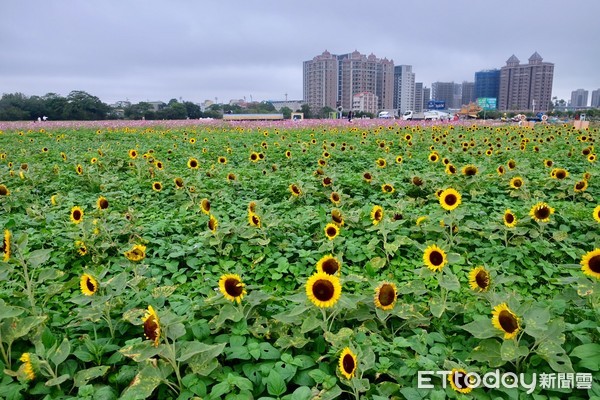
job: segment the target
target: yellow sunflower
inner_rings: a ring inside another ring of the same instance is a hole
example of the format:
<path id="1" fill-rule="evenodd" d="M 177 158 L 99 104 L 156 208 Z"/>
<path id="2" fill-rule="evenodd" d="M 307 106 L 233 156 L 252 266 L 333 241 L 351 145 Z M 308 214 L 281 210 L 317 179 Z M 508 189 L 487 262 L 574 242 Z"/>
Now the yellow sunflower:
<path id="1" fill-rule="evenodd" d="M 205 198 L 201 200 L 200 207 L 203 213 L 207 215 L 210 215 L 211 205 L 210 201 L 207 199 Z"/>
<path id="2" fill-rule="evenodd" d="M 225 274 L 220 277 L 219 282 L 219 290 L 227 300 L 231 301 L 235 301 L 239 304 L 243 298 L 246 293 L 245 286 L 242 281 L 240 276 L 236 274 Z"/>
<path id="3" fill-rule="evenodd" d="M 210 217 L 208 223 L 208 227 L 214 235 L 216 233 L 218 225 L 218 221 L 214 215 L 210 214 Z"/>
<path id="4" fill-rule="evenodd" d="M 600 205 L 597 205 L 593 211 L 593 217 L 596 221 L 596 222 L 600 223 Z"/>
<path id="5" fill-rule="evenodd" d="M 372 209 L 370 214 L 373 225 L 378 225 L 383 219 L 384 211 L 382 207 L 378 205 L 374 205 Z"/>
<path id="6" fill-rule="evenodd" d="M 252 152 L 249 157 L 250 161 L 254 162 L 258 162 L 259 160 L 259 154 L 256 152 Z"/>
<path id="7" fill-rule="evenodd" d="M 0 185 L 0 196 L 6 196 L 10 195 L 10 190 L 4 185 Z"/>
<path id="8" fill-rule="evenodd" d="M 425 264 L 430 270 L 434 271 L 441 271 L 447 262 L 446 254 L 443 250 L 436 245 L 431 245 L 426 248 L 423 255 L 423 259 Z"/>
<path id="9" fill-rule="evenodd" d="M 555 179 L 560 180 L 566 179 L 569 175 L 568 171 L 564 169 L 560 168 L 556 168 L 551 171 L 551 177 Z"/>
<path id="10" fill-rule="evenodd" d="M 82 221 L 84 214 L 83 210 L 79 207 L 78 206 L 74 206 L 71 211 L 71 213 L 70 218 L 73 223 L 78 224 Z"/>
<path id="11" fill-rule="evenodd" d="M 150 304 L 145 314 L 142 318 L 144 332 L 144 336 L 149 340 L 152 340 L 155 347 L 157 347 L 159 343 L 161 332 L 160 320 L 157 314 Z"/>
<path id="12" fill-rule="evenodd" d="M 78 175 L 82 175 L 83 173 L 83 168 L 79 163 L 76 167 L 76 171 Z"/>
<path id="13" fill-rule="evenodd" d="M 339 235 L 340 230 L 338 226 L 339 225 L 337 225 L 333 223 L 329 223 L 325 226 L 324 230 L 325 234 L 329 240 L 332 240 Z"/>
<path id="14" fill-rule="evenodd" d="M 520 189 L 523 185 L 523 179 L 520 177 L 513 177 L 510 181 L 510 187 L 514 189 Z"/>
<path id="15" fill-rule="evenodd" d="M 341 267 L 340 261 L 332 255 L 330 254 L 325 256 L 324 256 L 317 262 L 316 267 L 316 271 L 325 273 L 329 275 L 334 275 L 339 274 Z"/>
<path id="16" fill-rule="evenodd" d="M 370 183 L 372 180 L 372 174 L 368 172 L 364 172 L 366 173 L 363 173 L 363 179 L 368 183 Z"/>
<path id="17" fill-rule="evenodd" d="M 386 183 L 381 186 L 383 194 L 384 193 L 390 193 L 388 194 L 394 193 L 395 189 L 393 185 L 388 183 Z"/>
<path id="18" fill-rule="evenodd" d="M 585 180 L 581 180 L 583 181 L 578 181 L 574 186 L 574 190 L 576 193 L 580 193 L 585 191 L 588 187 L 588 182 Z"/>
<path id="19" fill-rule="evenodd" d="M 453 175 L 456 174 L 457 170 L 455 166 L 453 164 L 449 163 L 450 164 L 446 164 L 445 171 L 445 173 L 449 175 Z"/>
<path id="20" fill-rule="evenodd" d="M 223 165 L 227 164 L 227 159 L 228 158 L 222 156 L 218 157 L 218 163 L 223 164 Z"/>
<path id="21" fill-rule="evenodd" d="M 81 256 L 85 256 L 87 253 L 87 248 L 84 242 L 82 241 L 76 241 L 75 243 L 75 247 L 78 252 Z"/>
<path id="22" fill-rule="evenodd" d="M 515 227 L 517 223 L 517 219 L 515 215 L 510 209 L 506 209 L 503 216 L 503 221 L 505 226 L 509 228 L 511 228 Z"/>
<path id="23" fill-rule="evenodd" d="M 394 283 L 383 282 L 375 289 L 374 303 L 376 307 L 386 311 L 394 308 L 397 298 L 397 289 Z"/>
<path id="24" fill-rule="evenodd" d="M 157 192 L 160 192 L 162 189 L 162 183 L 157 181 L 158 182 L 153 182 L 152 187 L 153 190 Z"/>
<path id="25" fill-rule="evenodd" d="M 23 353 L 19 360 L 24 363 L 23 364 L 23 365 L 19 370 L 22 368 L 23 373 L 25 377 L 25 379 L 30 381 L 35 379 L 35 373 L 33 365 L 31 360 L 31 356 L 30 353 Z"/>
<path id="26" fill-rule="evenodd" d="M 341 202 L 341 196 L 336 192 L 332 192 L 330 195 L 330 201 L 336 205 L 339 205 Z"/>
<path id="27" fill-rule="evenodd" d="M 493 326 L 500 330 L 504 332 L 504 339 L 512 339 L 516 337 L 520 330 L 519 318 L 512 312 L 506 303 L 501 304 L 496 306 L 492 313 L 492 322 Z"/>
<path id="28" fill-rule="evenodd" d="M 293 196 L 298 197 L 302 194 L 302 192 L 300 188 L 295 184 L 291 184 L 289 187 L 289 189 Z"/>
<path id="29" fill-rule="evenodd" d="M 248 204 L 248 212 L 250 213 L 254 213 L 256 212 L 256 208 L 257 204 L 255 201 L 250 201 Z"/>
<path id="30" fill-rule="evenodd" d="M 331 216 L 333 223 L 334 223 L 339 226 L 343 226 L 344 225 L 344 221 L 343 216 L 340 210 L 336 209 L 333 209 L 331 212 Z"/>
<path id="31" fill-rule="evenodd" d="M 510 170 L 514 170 L 516 167 L 516 161 L 511 159 L 507 163 L 507 165 Z"/>
<path id="32" fill-rule="evenodd" d="M 324 272 L 316 272 L 307 280 L 306 287 L 306 293 L 309 300 L 316 306 L 322 308 L 328 308 L 334 306 L 340 298 L 342 289 L 340 281 L 338 277 L 334 275 L 329 275 Z"/>
<path id="33" fill-rule="evenodd" d="M 248 215 L 248 221 L 251 226 L 259 228 L 261 227 L 261 220 L 259 216 L 255 213 L 253 212 L 249 212 Z"/>
<path id="34" fill-rule="evenodd" d="M 461 194 L 453 188 L 449 188 L 442 191 L 439 197 L 439 202 L 442 207 L 446 210 L 451 211 L 457 208 L 461 203 Z"/>
<path id="35" fill-rule="evenodd" d="M 490 273 L 482 266 L 472 269 L 469 273 L 469 284 L 472 290 L 482 292 L 487 291 L 490 285 Z"/>
<path id="36" fill-rule="evenodd" d="M 338 362 L 339 368 L 340 373 L 347 379 L 352 379 L 355 375 L 357 368 L 357 357 L 352 351 L 349 347 L 343 349 Z"/>
<path id="37" fill-rule="evenodd" d="M 131 261 L 135 262 L 140 261 L 144 259 L 146 255 L 145 250 L 146 252 L 146 246 L 144 245 L 136 244 L 128 251 L 124 252 L 125 257 Z"/>
<path id="38" fill-rule="evenodd" d="M 386 167 L 387 163 L 385 159 L 381 158 L 379 158 L 376 160 L 376 164 L 378 168 L 382 168 Z"/>
<path id="39" fill-rule="evenodd" d="M 128 153 L 130 158 L 133 159 L 137 158 L 138 154 L 136 150 L 134 149 L 130 149 Z M 66 156 L 62 158 L 65 159 L 66 159 Z M 62 153 L 61 154 L 62 156 Z"/>
<path id="40" fill-rule="evenodd" d="M 105 197 L 101 196 L 97 199 L 97 203 L 96 204 L 98 209 L 103 210 L 107 209 L 109 207 L 109 203 L 107 199 Z"/>
<path id="41" fill-rule="evenodd" d="M 10 259 L 11 255 L 11 242 L 12 234 L 9 230 L 5 230 L 4 233 L 2 245 L 3 261 L 6 262 Z"/>
<path id="42" fill-rule="evenodd" d="M 195 158 L 189 158 L 188 162 L 187 163 L 188 168 L 193 169 L 198 169 L 199 167 L 199 163 L 197 159 Z"/>
<path id="43" fill-rule="evenodd" d="M 530 214 L 533 219 L 538 222 L 549 222 L 551 215 L 556 211 L 551 207 L 547 204 L 543 202 L 539 202 L 532 207 L 530 211 Z"/>
<path id="44" fill-rule="evenodd" d="M 94 295 L 97 291 L 99 287 L 98 283 L 95 278 L 90 275 L 86 273 L 85 273 L 81 276 L 80 281 L 80 287 L 82 294 L 86 296 L 90 296 Z"/>
<path id="45" fill-rule="evenodd" d="M 173 179 L 175 180 L 174 181 L 176 189 L 182 189 L 184 186 L 184 182 L 182 178 L 181 177 L 177 177 Z"/>
<path id="46" fill-rule="evenodd" d="M 582 270 L 584 274 L 597 279 L 600 279 L 600 248 L 597 248 L 585 254 L 582 258 L 581 262 L 580 262 L 582 266 Z"/>
<path id="47" fill-rule="evenodd" d="M 497 167 L 497 171 L 498 175 L 504 175 L 505 173 L 505 169 L 503 165 L 501 165 Z"/>
<path id="48" fill-rule="evenodd" d="M 454 390 L 460 393 L 466 394 L 472 391 L 473 387 L 471 385 L 475 382 L 467 379 L 467 374 L 466 370 L 453 368 L 451 372 L 448 376 L 448 380 L 453 390 Z"/>

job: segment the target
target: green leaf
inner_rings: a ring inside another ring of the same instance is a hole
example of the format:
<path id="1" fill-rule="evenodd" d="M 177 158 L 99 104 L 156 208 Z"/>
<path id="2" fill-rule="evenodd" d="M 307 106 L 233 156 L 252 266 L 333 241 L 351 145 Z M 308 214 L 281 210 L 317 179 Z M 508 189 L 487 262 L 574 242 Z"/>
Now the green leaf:
<path id="1" fill-rule="evenodd" d="M 446 302 L 442 300 L 439 296 L 433 296 L 429 302 L 430 310 L 432 315 L 437 318 L 440 318 L 441 316 L 444 312 L 446 308 Z"/>
<path id="2" fill-rule="evenodd" d="M 439 277 L 438 281 L 440 286 L 450 291 L 454 291 L 456 292 L 460 291 L 460 283 L 456 275 L 455 275 L 450 272 L 445 272 Z"/>
<path id="3" fill-rule="evenodd" d="M 126 400 L 130 400 L 145 399 L 151 396 L 154 390 L 161 384 L 162 380 L 160 369 L 150 364 L 146 364 L 134 378 L 122 395 L 119 399 Z"/>
<path id="4" fill-rule="evenodd" d="M 71 349 L 70 343 L 66 337 L 65 337 L 58 348 L 51 354 L 49 358 L 54 364 L 56 366 L 60 365 L 69 356 L 70 352 L 70 347 Z"/>
<path id="5" fill-rule="evenodd" d="M 481 339 L 485 339 L 493 337 L 498 336 L 499 331 L 493 326 L 491 320 L 484 317 L 480 317 L 469 323 L 462 326 L 461 328 L 469 332 L 476 338 Z"/>
<path id="6" fill-rule="evenodd" d="M 78 371 L 74 377 L 74 384 L 77 388 L 87 384 L 91 380 L 103 376 L 107 373 L 111 366 L 98 366 L 87 369 Z"/>
<path id="7" fill-rule="evenodd" d="M 378 270 L 384 267 L 387 261 L 387 259 L 382 257 L 374 257 L 369 261 L 371 266 L 374 270 Z"/>
<path id="8" fill-rule="evenodd" d="M 49 380 L 44 384 L 49 387 L 59 385 L 63 383 L 71 377 L 67 374 L 64 374 L 58 377 Z"/>
<path id="9" fill-rule="evenodd" d="M 130 358 L 137 362 L 141 362 L 153 357 L 157 355 L 161 346 L 157 347 L 154 346 L 148 341 L 144 342 L 140 342 L 130 345 L 123 347 L 118 351 L 125 356 Z"/>
<path id="10" fill-rule="evenodd" d="M 46 316 L 30 316 L 21 319 L 17 319 L 16 323 L 10 325 L 8 328 L 6 333 L 3 332 L 2 340 L 7 343 L 11 342 L 18 338 L 22 337 L 28 334 L 32 329 L 45 322 L 47 318 Z"/>
<path id="11" fill-rule="evenodd" d="M 507 362 L 502 359 L 501 352 L 501 344 L 497 340 L 493 339 L 487 339 L 482 341 L 479 345 L 474 348 L 471 354 L 470 359 L 474 361 L 482 362 L 488 364 L 490 368 L 496 368 L 503 365 Z"/>
<path id="12" fill-rule="evenodd" d="M 306 386 L 300 386 L 289 396 L 284 397 L 287 400 L 299 400 L 310 400 L 312 397 L 312 392 L 310 388 Z"/>
<path id="13" fill-rule="evenodd" d="M 280 396 L 286 392 L 287 388 L 285 381 L 281 375 L 272 369 L 266 379 L 266 383 L 268 394 L 276 396 Z"/>
<path id="14" fill-rule="evenodd" d="M 3 301 L 0 301 L 0 321 L 4 319 L 9 318 L 16 317 L 20 315 L 24 312 L 24 309 L 8 305 Z"/>
<path id="15" fill-rule="evenodd" d="M 46 262 L 49 258 L 52 251 L 52 249 L 41 249 L 30 252 L 27 256 L 27 261 L 31 268 L 35 268 L 41 265 Z"/>
<path id="16" fill-rule="evenodd" d="M 264 360 L 277 360 L 279 359 L 281 355 L 280 351 L 267 342 L 261 342 L 259 346 L 260 350 L 260 358 Z"/>
<path id="17" fill-rule="evenodd" d="M 526 356 L 529 354 L 528 348 L 524 346 L 517 347 L 517 343 L 513 340 L 504 340 L 501 346 L 501 358 L 505 361 L 513 361 Z"/>
<path id="18" fill-rule="evenodd" d="M 571 353 L 571 357 L 576 357 L 582 360 L 577 364 L 577 365 L 588 369 L 592 371 L 600 371 L 600 344 L 594 343 L 589 343 L 575 347 Z"/>
<path id="19" fill-rule="evenodd" d="M 210 345 L 195 341 L 192 342 L 184 342 L 181 346 L 179 354 L 181 354 L 177 359 L 177 361 L 183 362 L 197 355 L 201 356 L 200 358 L 207 361 L 216 357 L 222 353 L 227 343 L 222 343 Z"/>

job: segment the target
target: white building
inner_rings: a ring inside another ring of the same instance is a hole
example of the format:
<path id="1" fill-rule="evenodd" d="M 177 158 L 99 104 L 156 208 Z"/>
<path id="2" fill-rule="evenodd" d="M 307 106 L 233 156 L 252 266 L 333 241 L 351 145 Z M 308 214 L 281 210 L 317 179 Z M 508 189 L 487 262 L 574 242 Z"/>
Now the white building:
<path id="1" fill-rule="evenodd" d="M 415 73 L 412 72 L 412 65 L 400 65 L 394 67 L 394 108 L 398 111 L 399 115 L 403 114 L 406 110 L 415 110 Z"/>
<path id="2" fill-rule="evenodd" d="M 378 96 L 371 92 L 362 92 L 353 95 L 352 111 L 357 112 L 364 112 L 369 113 L 376 114 L 378 110 Z"/>

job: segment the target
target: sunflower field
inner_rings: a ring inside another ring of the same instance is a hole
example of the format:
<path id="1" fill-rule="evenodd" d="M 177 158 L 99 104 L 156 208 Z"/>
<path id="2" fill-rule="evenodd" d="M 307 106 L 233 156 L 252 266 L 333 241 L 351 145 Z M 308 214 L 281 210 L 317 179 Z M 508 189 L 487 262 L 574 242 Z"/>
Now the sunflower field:
<path id="1" fill-rule="evenodd" d="M 338 399 L 584 399 L 600 397 L 600 173 L 595 145 L 600 138 L 597 128 L 579 131 L 563 125 L 422 125 L 379 121 L 268 123 L 188 122 L 180 124 L 117 123 L 4 125 L 0 130 L 0 226 L 3 237 L 0 267 L 0 335 L 1 397 L 8 399 Z M 494 387 L 472 384 L 471 373 L 484 374 L 495 371 L 536 383 L 530 392 L 509 379 Z M 432 371 L 424 388 L 422 371 Z"/>

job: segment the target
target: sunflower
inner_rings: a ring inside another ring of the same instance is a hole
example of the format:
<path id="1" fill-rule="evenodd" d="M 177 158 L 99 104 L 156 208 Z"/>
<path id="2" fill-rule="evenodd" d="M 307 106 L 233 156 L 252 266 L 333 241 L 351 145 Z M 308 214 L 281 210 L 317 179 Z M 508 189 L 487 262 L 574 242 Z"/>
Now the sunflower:
<path id="1" fill-rule="evenodd" d="M 181 177 L 177 177 L 173 179 L 175 180 L 174 181 L 176 189 L 182 189 L 184 186 L 184 182 L 182 178 Z"/>
<path id="2" fill-rule="evenodd" d="M 2 245 L 3 261 L 6 262 L 10 259 L 11 253 L 11 239 L 12 235 L 10 231 L 5 229 L 4 233 Z"/>
<path id="3" fill-rule="evenodd" d="M 374 303 L 376 307 L 386 311 L 394 308 L 397 297 L 397 289 L 394 283 L 383 282 L 376 288 L 376 292 L 374 298 Z"/>
<path id="4" fill-rule="evenodd" d="M 462 170 L 463 175 L 468 176 L 473 176 L 477 175 L 478 171 L 478 168 L 475 166 L 470 164 L 463 167 Z"/>
<path id="5" fill-rule="evenodd" d="M 0 185 L 0 196 L 6 196 L 10 195 L 10 190 L 4 185 Z"/>
<path id="6" fill-rule="evenodd" d="M 549 159 L 545 159 L 544 162 L 544 166 L 548 168 L 552 167 L 553 165 L 553 161 Z"/>
<path id="7" fill-rule="evenodd" d="M 162 170 L 164 169 L 164 165 L 163 162 L 156 160 L 154 163 L 154 164 L 158 170 Z"/>
<path id="8" fill-rule="evenodd" d="M 395 189 L 393 185 L 388 183 L 386 183 L 381 186 L 381 188 L 383 193 L 390 193 L 388 194 L 394 193 Z"/>
<path id="9" fill-rule="evenodd" d="M 138 154 L 136 150 L 134 149 L 130 149 L 128 153 L 130 158 L 133 159 L 137 158 Z M 65 159 L 66 159 L 66 156 L 62 158 Z"/>
<path id="10" fill-rule="evenodd" d="M 472 290 L 482 292 L 487 291 L 490 285 L 490 273 L 482 266 L 472 269 L 469 273 L 469 284 Z"/>
<path id="11" fill-rule="evenodd" d="M 157 347 L 160 339 L 161 332 L 161 328 L 159 318 L 157 314 L 150 304 L 145 314 L 142 318 L 143 325 L 144 331 L 144 335 L 148 340 L 152 340 L 155 347 Z"/>
<path id="12" fill-rule="evenodd" d="M 595 154 L 590 154 L 589 156 L 588 154 L 587 160 L 591 163 L 595 162 L 597 157 L 596 156 Z"/>
<path id="13" fill-rule="evenodd" d="M 585 191 L 588 187 L 588 182 L 585 180 L 581 180 L 583 181 L 578 181 L 574 186 L 574 190 L 576 193 L 580 193 Z"/>
<path id="14" fill-rule="evenodd" d="M 295 184 L 291 184 L 289 187 L 289 189 L 293 196 L 298 197 L 302 194 L 302 192 L 300 188 Z"/>
<path id="15" fill-rule="evenodd" d="M 584 274 L 597 279 L 600 279 L 600 248 L 597 248 L 585 254 L 582 258 L 581 262 L 580 262 L 582 266 L 582 270 Z"/>
<path id="16" fill-rule="evenodd" d="M 455 166 L 454 165 L 449 163 L 449 164 L 446 165 L 445 170 L 446 174 L 451 175 L 452 175 L 456 174 L 457 170 Z"/>
<path id="17" fill-rule="evenodd" d="M 256 211 L 256 207 L 257 205 L 255 201 L 250 201 L 248 205 L 248 212 L 251 213 L 255 213 Z"/>
<path id="18" fill-rule="evenodd" d="M 78 206 L 74 206 L 71 211 L 71 213 L 70 218 L 73 223 L 78 224 L 82 221 L 84 214 L 83 210 Z"/>
<path id="19" fill-rule="evenodd" d="M 330 195 L 330 201 L 336 205 L 339 205 L 341 201 L 341 197 L 340 197 L 339 193 L 335 192 L 332 192 Z"/>
<path id="20" fill-rule="evenodd" d="M 451 211 L 457 208 L 461 203 L 461 196 L 459 192 L 452 188 L 449 188 L 442 191 L 439 197 L 439 201 L 441 206 L 446 210 Z"/>
<path id="21" fill-rule="evenodd" d="M 335 275 L 339 273 L 341 268 L 341 264 L 339 260 L 330 254 L 325 256 L 324 256 L 317 262 L 316 267 L 316 271 L 325 273 L 329 275 Z"/>
<path id="22" fill-rule="evenodd" d="M 370 214 L 373 225 L 377 225 L 382 221 L 383 217 L 384 211 L 382 207 L 378 205 L 374 205 L 372 209 Z"/>
<path id="23" fill-rule="evenodd" d="M 219 290 L 227 300 L 231 301 L 235 301 L 239 304 L 243 298 L 243 296 L 247 293 L 243 286 L 245 286 L 242 281 L 240 276 L 236 274 L 225 274 L 220 277 L 219 282 Z"/>
<path id="24" fill-rule="evenodd" d="M 414 184 L 416 186 L 422 186 L 424 182 L 422 178 L 418 176 L 414 176 L 411 180 L 412 184 Z"/>
<path id="25" fill-rule="evenodd" d="M 251 226 L 260 228 L 261 226 L 261 220 L 259 216 L 253 212 L 249 212 L 248 215 L 248 219 L 249 223 Z"/>
<path id="26" fill-rule="evenodd" d="M 401 164 L 403 161 L 403 157 L 399 155 L 399 156 L 396 157 L 395 160 L 397 164 Z"/>
<path id="27" fill-rule="evenodd" d="M 510 170 L 514 170 L 516 167 L 516 161 L 511 159 L 507 163 L 507 165 Z"/>
<path id="28" fill-rule="evenodd" d="M 556 168 L 551 171 L 551 177 L 558 180 L 562 180 L 568 177 L 569 174 L 567 170 L 560 168 Z"/>
<path id="29" fill-rule="evenodd" d="M 439 154 L 437 152 L 433 152 L 429 154 L 428 158 L 430 162 L 434 162 L 434 163 L 439 161 Z"/>
<path id="30" fill-rule="evenodd" d="M 504 332 L 504 339 L 512 339 L 516 337 L 520 330 L 519 320 L 517 316 L 512 312 L 506 303 L 503 303 L 493 308 L 492 317 L 492 322 L 493 326 L 500 330 Z"/>
<path id="31" fill-rule="evenodd" d="M 593 211 L 593 217 L 596 221 L 596 222 L 600 223 L 600 205 L 597 205 Z"/>
<path id="32" fill-rule="evenodd" d="M 497 171 L 498 175 L 504 175 L 505 173 L 505 169 L 503 165 L 501 165 L 497 167 Z"/>
<path id="33" fill-rule="evenodd" d="M 520 177 L 513 177 L 510 181 L 510 187 L 516 189 L 520 189 L 523 185 L 523 179 Z"/>
<path id="34" fill-rule="evenodd" d="M 444 266 L 447 262 L 446 254 L 443 250 L 436 245 L 431 245 L 425 249 L 423 256 L 424 263 L 430 270 L 435 271 L 441 271 Z"/>
<path id="35" fill-rule="evenodd" d="M 221 157 L 218 157 L 218 163 L 223 164 L 223 165 L 227 164 L 227 158 L 223 156 L 219 156 Z"/>
<path id="36" fill-rule="evenodd" d="M 286 158 L 291 158 L 292 154 L 291 151 L 287 150 L 285 153 Z"/>
<path id="37" fill-rule="evenodd" d="M 472 391 L 473 387 L 471 386 L 474 382 L 471 380 L 475 378 L 467 379 L 467 374 L 466 370 L 453 368 L 451 372 L 448 376 L 448 380 L 453 390 L 454 390 L 460 393 L 466 394 Z"/>
<path id="38" fill-rule="evenodd" d="M 306 293 L 309 300 L 316 306 L 322 308 L 328 308 L 334 306 L 340 298 L 342 289 L 340 281 L 338 277 L 334 275 L 329 275 L 324 272 L 316 272 L 307 280 L 306 287 Z"/>
<path id="39" fill-rule="evenodd" d="M 135 262 L 140 261 L 145 258 L 146 254 L 145 255 L 146 246 L 137 244 L 133 246 L 131 250 L 127 251 L 124 253 L 125 257 L 131 261 Z"/>
<path id="40" fill-rule="evenodd" d="M 378 168 L 382 168 L 386 167 L 387 163 L 385 159 L 381 158 L 379 158 L 376 160 L 376 164 Z"/>
<path id="41" fill-rule="evenodd" d="M 336 209 L 333 209 L 331 212 L 331 216 L 332 220 L 335 224 L 339 226 L 343 226 L 344 224 L 344 220 L 340 210 Z"/>
<path id="42" fill-rule="evenodd" d="M 329 240 L 332 240 L 339 235 L 340 230 L 338 226 L 339 225 L 337 225 L 333 223 L 329 223 L 325 226 L 324 230 L 325 234 Z"/>
<path id="43" fill-rule="evenodd" d="M 85 256 L 87 253 L 87 248 L 84 242 L 82 241 L 76 241 L 75 243 L 75 247 L 78 252 L 81 256 Z"/>
<path id="44" fill-rule="evenodd" d="M 94 295 L 97 291 L 99 287 L 98 283 L 95 278 L 90 275 L 86 273 L 85 273 L 81 276 L 80 281 L 80 287 L 82 294 L 86 296 L 90 296 Z"/>
<path id="45" fill-rule="evenodd" d="M 543 202 L 539 202 L 532 207 L 530 211 L 530 214 L 533 219 L 538 222 L 549 222 L 551 215 L 556 211 L 551 207 L 547 204 Z"/>
<path id="46" fill-rule="evenodd" d="M 103 210 L 107 209 L 109 207 L 109 203 L 107 199 L 102 196 L 101 196 L 97 199 L 97 203 L 96 204 L 98 209 Z"/>
<path id="47" fill-rule="evenodd" d="M 208 227 L 214 235 L 216 232 L 218 225 L 218 221 L 214 215 L 210 214 L 210 217 L 208 223 Z"/>
<path id="48" fill-rule="evenodd" d="M 188 168 L 193 169 L 198 169 L 199 167 L 199 163 L 197 159 L 195 158 L 189 158 L 188 162 L 187 163 Z"/>
<path id="49" fill-rule="evenodd" d="M 509 228 L 511 228 L 515 227 L 517 223 L 517 219 L 515 215 L 510 209 L 506 209 L 503 216 L 503 221 L 505 226 Z"/>
<path id="50" fill-rule="evenodd" d="M 24 363 L 22 367 L 24 375 L 26 379 L 31 381 L 31 380 L 35 379 L 35 374 L 32 362 L 31 363 L 31 358 L 30 353 L 23 353 L 19 360 Z"/>
<path id="51" fill-rule="evenodd" d="M 349 347 L 345 347 L 340 356 L 338 364 L 340 373 L 347 379 L 352 379 L 355 375 L 357 367 L 357 358 L 356 356 Z"/>
<path id="52" fill-rule="evenodd" d="M 250 161 L 254 162 L 258 162 L 259 160 L 259 154 L 256 152 L 252 152 L 249 157 Z"/>
<path id="53" fill-rule="evenodd" d="M 363 179 L 368 183 L 370 183 L 372 179 L 372 177 L 371 173 L 367 172 L 366 172 L 364 173 L 363 174 Z"/>
<path id="54" fill-rule="evenodd" d="M 157 192 L 160 192 L 162 189 L 162 183 L 157 181 L 158 182 L 153 182 L 152 187 L 153 190 Z"/>
<path id="55" fill-rule="evenodd" d="M 329 177 L 324 177 L 322 181 L 322 184 L 324 187 L 331 186 L 332 182 L 332 179 Z"/>
<path id="56" fill-rule="evenodd" d="M 207 215 L 210 215 L 211 205 L 210 201 L 207 199 L 205 198 L 201 200 L 200 207 L 203 213 Z"/>

